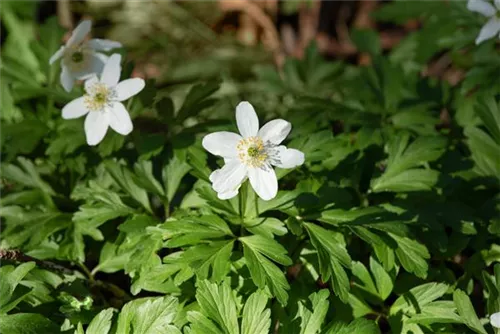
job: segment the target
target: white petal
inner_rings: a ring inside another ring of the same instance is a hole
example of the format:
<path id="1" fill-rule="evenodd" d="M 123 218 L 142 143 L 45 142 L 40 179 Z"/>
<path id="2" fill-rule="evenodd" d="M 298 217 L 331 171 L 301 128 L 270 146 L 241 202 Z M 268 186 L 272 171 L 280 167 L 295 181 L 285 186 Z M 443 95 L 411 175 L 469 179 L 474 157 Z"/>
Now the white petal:
<path id="1" fill-rule="evenodd" d="M 248 176 L 251 184 L 253 188 L 259 197 L 264 200 L 268 200 L 272 199 L 276 196 L 278 189 L 278 184 L 276 175 L 273 168 L 267 166 L 264 168 L 249 168 L 248 172 Z"/>
<path id="2" fill-rule="evenodd" d="M 240 135 L 230 132 L 222 131 L 209 134 L 204 137 L 202 141 L 202 145 L 205 149 L 211 153 L 211 154 L 229 158 L 236 157 L 238 153 L 237 148 L 238 142 L 243 139 Z"/>
<path id="3" fill-rule="evenodd" d="M 66 91 L 69 92 L 72 90 L 74 83 L 74 79 L 71 73 L 67 68 L 66 66 L 62 66 L 60 77 L 60 80 L 61 84 Z"/>
<path id="4" fill-rule="evenodd" d="M 496 11 L 494 7 L 489 3 L 483 0 L 469 0 L 467 4 L 467 9 L 471 11 L 477 12 L 485 16 L 490 17 L 494 15 Z"/>
<path id="5" fill-rule="evenodd" d="M 92 22 L 89 20 L 84 20 L 74 29 L 71 36 L 68 40 L 66 44 L 67 45 L 69 46 L 78 44 L 82 42 L 90 31 L 91 30 Z"/>
<path id="6" fill-rule="evenodd" d="M 85 81 L 84 86 L 85 91 L 89 94 L 90 94 L 90 90 L 92 86 L 98 82 L 99 82 L 97 75 L 93 74 Z"/>
<path id="7" fill-rule="evenodd" d="M 500 32 L 500 19 L 493 17 L 484 25 L 476 39 L 476 44 L 479 44 L 488 39 L 494 36 Z"/>
<path id="8" fill-rule="evenodd" d="M 124 135 L 129 134 L 133 129 L 133 125 L 129 114 L 125 107 L 122 103 L 118 102 L 113 102 L 107 111 L 109 114 L 109 123 L 110 127 L 118 133 Z"/>
<path id="9" fill-rule="evenodd" d="M 121 61 L 121 54 L 112 54 L 107 61 L 104 66 L 101 77 L 101 81 L 109 86 L 114 87 L 118 82 L 120 77 L 121 67 L 120 63 Z"/>
<path id="10" fill-rule="evenodd" d="M 96 54 L 94 54 L 90 56 L 89 64 L 87 68 L 81 71 L 77 72 L 73 74 L 78 80 L 86 80 L 92 77 L 93 76 L 101 74 L 103 70 L 105 62 L 100 55 Z"/>
<path id="11" fill-rule="evenodd" d="M 270 141 L 272 144 L 278 145 L 285 139 L 290 132 L 292 127 L 290 123 L 284 120 L 280 119 L 276 119 L 268 122 L 259 130 L 258 135 L 264 142 Z"/>
<path id="12" fill-rule="evenodd" d="M 238 195 L 239 186 L 236 190 L 232 191 L 230 191 L 222 193 L 217 193 L 218 198 L 222 200 L 225 200 L 230 199 Z"/>
<path id="13" fill-rule="evenodd" d="M 238 104 L 236 108 L 236 119 L 238 128 L 240 133 L 244 138 L 254 136 L 256 136 L 259 129 L 259 123 L 257 115 L 253 107 L 249 102 L 243 101 Z"/>
<path id="14" fill-rule="evenodd" d="M 499 312 L 492 314 L 490 317 L 490 321 L 492 326 L 498 328 L 500 328 L 500 312 Z"/>
<path id="15" fill-rule="evenodd" d="M 122 44 L 118 42 L 110 40 L 104 39 L 91 39 L 88 43 L 89 46 L 95 50 L 100 51 L 109 51 L 116 48 L 121 48 Z"/>
<path id="16" fill-rule="evenodd" d="M 65 48 L 66 47 L 62 46 L 50 57 L 49 62 L 50 66 L 51 65 L 60 58 L 62 57 L 64 52 Z"/>
<path id="17" fill-rule="evenodd" d="M 233 191 L 237 190 L 245 179 L 247 175 L 247 168 L 240 161 L 236 159 L 232 159 L 221 168 L 218 173 L 212 175 L 213 182 L 212 186 L 214 190 L 218 193 L 224 193 Z"/>
<path id="18" fill-rule="evenodd" d="M 298 150 L 294 149 L 289 149 L 284 146 L 280 146 L 276 148 L 278 152 L 277 157 L 278 162 L 272 161 L 273 165 L 282 168 L 293 168 L 299 166 L 303 164 L 305 159 L 304 153 Z"/>
<path id="19" fill-rule="evenodd" d="M 88 113 L 88 110 L 85 105 L 84 101 L 85 97 L 81 97 L 74 100 L 73 100 L 64 106 L 62 110 L 62 115 L 63 119 L 72 119 L 80 117 Z"/>
<path id="20" fill-rule="evenodd" d="M 116 87 L 117 98 L 115 100 L 120 101 L 126 100 L 131 97 L 139 93 L 145 86 L 145 81 L 140 78 L 132 78 L 119 82 Z"/>
<path id="21" fill-rule="evenodd" d="M 89 112 L 85 120 L 84 124 L 84 128 L 88 145 L 92 146 L 96 145 L 101 142 L 105 135 L 107 131 L 109 124 L 109 117 L 107 113 L 98 111 L 92 111 L 94 112 Z"/>

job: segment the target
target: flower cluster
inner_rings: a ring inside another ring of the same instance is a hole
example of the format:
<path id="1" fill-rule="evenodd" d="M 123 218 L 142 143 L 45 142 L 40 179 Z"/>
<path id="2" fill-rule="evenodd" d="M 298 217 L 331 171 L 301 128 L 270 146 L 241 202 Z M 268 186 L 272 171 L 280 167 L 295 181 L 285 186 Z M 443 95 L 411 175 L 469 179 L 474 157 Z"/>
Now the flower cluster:
<path id="1" fill-rule="evenodd" d="M 103 39 L 93 39 L 85 41 L 86 36 L 90 32 L 91 23 L 88 19 L 78 25 L 65 45 L 60 48 L 49 60 L 50 64 L 61 58 L 61 85 L 69 92 L 73 87 L 75 80 L 86 80 L 84 85 L 85 95 L 70 102 L 63 107 L 61 116 L 65 119 L 72 119 L 87 115 L 84 124 L 84 128 L 88 145 L 96 145 L 102 141 L 109 126 L 119 134 L 126 135 L 132 131 L 133 127 L 129 113 L 121 102 L 139 93 L 145 86 L 144 80 L 139 78 L 129 79 L 119 82 L 121 70 L 121 54 L 114 54 L 109 57 L 97 51 L 108 51 L 115 48 L 121 47 L 121 43 Z"/>

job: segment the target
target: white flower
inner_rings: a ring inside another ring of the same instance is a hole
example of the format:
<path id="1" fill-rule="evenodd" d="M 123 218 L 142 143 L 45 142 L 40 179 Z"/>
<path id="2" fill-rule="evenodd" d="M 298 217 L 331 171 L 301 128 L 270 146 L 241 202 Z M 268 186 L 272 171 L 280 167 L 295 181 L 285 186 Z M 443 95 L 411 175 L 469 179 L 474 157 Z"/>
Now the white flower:
<path id="1" fill-rule="evenodd" d="M 71 119 L 80 117 L 87 114 L 84 125 L 88 145 L 96 145 L 103 139 L 109 126 L 119 134 L 126 135 L 132 131 L 133 127 L 130 117 L 125 107 L 121 102 L 137 94 L 144 88 L 145 84 L 144 79 L 136 78 L 129 79 L 119 82 L 121 68 L 120 63 L 122 57 L 118 54 L 113 54 L 105 64 L 100 79 L 95 75 L 86 81 L 84 85 L 86 93 L 83 97 L 78 98 L 65 105 L 62 110 L 62 117 L 65 119 Z"/>
<path id="2" fill-rule="evenodd" d="M 490 322 L 492 326 L 496 328 L 500 328 L 500 312 L 499 312 L 492 314 L 490 317 Z"/>
<path id="3" fill-rule="evenodd" d="M 60 80 L 63 87 L 67 92 L 72 90 L 75 80 L 82 80 L 86 79 L 93 74 L 100 74 L 108 57 L 96 51 L 109 51 L 115 48 L 119 48 L 122 46 L 119 42 L 103 39 L 92 39 L 85 42 L 85 38 L 90 31 L 92 24 L 90 20 L 84 20 L 75 28 L 66 44 L 53 54 L 48 63 L 52 64 L 62 57 Z"/>
<path id="4" fill-rule="evenodd" d="M 486 24 L 484 25 L 474 43 L 478 44 L 497 35 L 500 37 L 500 0 L 494 0 L 494 5 L 484 0 L 468 0 L 467 8 L 471 11 L 477 12 L 489 18 Z"/>
<path id="5" fill-rule="evenodd" d="M 205 149 L 211 153 L 223 157 L 226 164 L 221 168 L 214 171 L 210 176 L 213 189 L 217 192 L 220 199 L 228 199 L 237 195 L 240 186 L 248 177 L 253 188 L 259 197 L 265 200 L 270 200 L 276 196 L 278 189 L 277 177 L 271 165 L 282 168 L 293 168 L 304 163 L 304 154 L 296 149 L 289 149 L 279 144 L 284 140 L 291 130 L 291 124 L 285 120 L 279 119 L 273 120 L 267 123 L 259 130 L 259 121 L 252 105 L 247 102 L 240 102 L 236 108 L 236 120 L 240 135 L 230 132 L 217 132 L 206 135 L 203 139 L 202 144 Z"/>

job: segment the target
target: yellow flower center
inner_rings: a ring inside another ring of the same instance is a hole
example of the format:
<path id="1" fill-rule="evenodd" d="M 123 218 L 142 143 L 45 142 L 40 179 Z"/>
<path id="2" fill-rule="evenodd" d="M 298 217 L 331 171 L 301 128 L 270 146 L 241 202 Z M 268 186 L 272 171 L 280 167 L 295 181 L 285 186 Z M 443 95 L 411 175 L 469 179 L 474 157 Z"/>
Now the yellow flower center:
<path id="1" fill-rule="evenodd" d="M 237 146 L 238 156 L 241 162 L 246 165 L 250 167 L 262 167 L 266 162 L 268 158 L 268 155 L 262 139 L 258 137 L 248 137 L 240 140 Z"/>
<path id="2" fill-rule="evenodd" d="M 87 108 L 91 111 L 104 111 L 105 107 L 110 101 L 113 95 L 114 95 L 114 91 L 106 85 L 102 83 L 98 82 L 91 86 L 88 92 L 84 96 L 84 102 Z"/>

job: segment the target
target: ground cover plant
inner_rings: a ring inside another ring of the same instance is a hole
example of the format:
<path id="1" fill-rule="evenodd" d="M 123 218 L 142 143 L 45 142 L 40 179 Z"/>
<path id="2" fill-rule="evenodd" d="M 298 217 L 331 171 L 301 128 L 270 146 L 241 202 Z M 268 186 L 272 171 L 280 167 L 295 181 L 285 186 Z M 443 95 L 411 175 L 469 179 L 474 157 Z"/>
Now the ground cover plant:
<path id="1" fill-rule="evenodd" d="M 76 2 L 2 2 L 0 9 L 2 28 L 1 68 L 0 333 L 195 334 L 500 333 L 500 1 L 467 1 L 301 2 L 253 1 L 183 2 L 172 1 Z"/>

